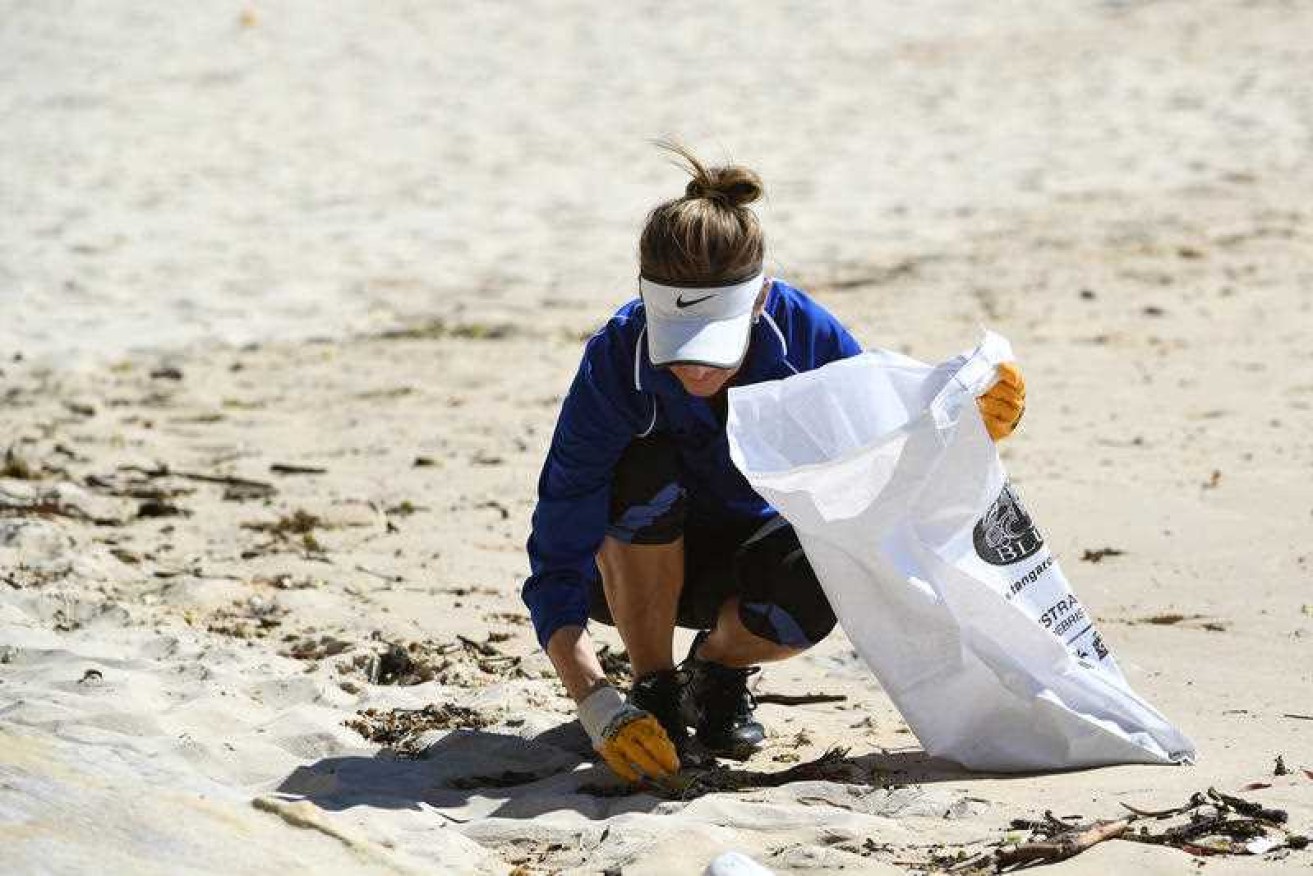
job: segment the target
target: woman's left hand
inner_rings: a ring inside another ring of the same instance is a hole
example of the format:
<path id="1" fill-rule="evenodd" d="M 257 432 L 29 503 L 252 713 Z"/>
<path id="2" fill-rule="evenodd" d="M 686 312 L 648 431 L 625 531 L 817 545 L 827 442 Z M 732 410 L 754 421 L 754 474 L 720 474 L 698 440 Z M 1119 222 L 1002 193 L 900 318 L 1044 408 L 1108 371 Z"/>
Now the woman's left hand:
<path id="1" fill-rule="evenodd" d="M 1013 361 L 998 365 L 999 381 L 976 400 L 990 437 L 997 442 L 1008 436 L 1015 430 L 1025 411 L 1025 383 L 1018 366 Z"/>

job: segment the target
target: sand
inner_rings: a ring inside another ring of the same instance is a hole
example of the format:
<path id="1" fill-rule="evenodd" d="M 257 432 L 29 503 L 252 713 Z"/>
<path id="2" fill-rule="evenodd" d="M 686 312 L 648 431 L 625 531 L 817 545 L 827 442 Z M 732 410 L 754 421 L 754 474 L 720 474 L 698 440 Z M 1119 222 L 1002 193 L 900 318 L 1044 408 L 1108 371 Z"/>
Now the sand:
<path id="1" fill-rule="evenodd" d="M 207 9 L 34 5 L 11 11 L 0 37 L 0 285 L 0 559 L 0 835 L 11 872 L 549 872 L 700 873 L 721 851 L 739 850 L 776 872 L 898 872 L 1002 837 L 1011 819 L 1174 806 L 1210 785 L 1289 810 L 1294 832 L 1313 827 L 1313 588 L 1313 214 L 1311 9 L 1299 4 L 1161 2 L 991 7 L 967 3 L 731 9 L 712 18 L 703 6 L 490 5 L 454 11 L 388 2 L 352 8 L 290 3 Z M 537 470 L 584 337 L 632 293 L 635 238 L 644 210 L 682 184 L 644 139 L 673 133 L 756 166 L 766 179 L 770 271 L 811 291 L 868 343 L 935 361 L 970 345 L 983 323 L 1011 338 L 1031 387 L 1024 427 L 1004 448 L 1005 464 L 1133 685 L 1200 745 L 1195 767 L 1121 767 L 1042 776 L 979 776 L 926 758 L 842 634 L 761 674 L 757 693 L 839 693 L 843 702 L 761 707 L 770 743 L 748 766 L 779 771 L 840 745 L 850 748 L 852 779 L 710 795 L 689 802 L 596 792 L 608 783 L 533 637 L 518 595 Z M 1060 866 L 1069 873 L 1197 872 L 1200 860 L 1176 850 L 1112 840 Z M 360 734 L 392 710 L 432 707 L 399 756 Z M 1308 870 L 1308 851 L 1207 860 L 1207 873 Z M 418 667 L 385 655 L 407 645 Z"/>

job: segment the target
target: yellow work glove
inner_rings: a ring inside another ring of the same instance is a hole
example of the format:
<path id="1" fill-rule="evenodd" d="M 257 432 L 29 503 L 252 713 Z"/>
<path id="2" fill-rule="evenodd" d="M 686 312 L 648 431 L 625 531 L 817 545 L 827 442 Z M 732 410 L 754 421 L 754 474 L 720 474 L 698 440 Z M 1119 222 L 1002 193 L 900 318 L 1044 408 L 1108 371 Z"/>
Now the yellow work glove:
<path id="1" fill-rule="evenodd" d="M 1016 363 L 1008 362 L 998 365 L 999 380 L 985 393 L 977 398 L 977 403 L 989 435 L 996 442 L 1010 435 L 1018 425 L 1025 410 L 1025 382 Z"/>
<path id="2" fill-rule="evenodd" d="M 659 780 L 679 773 L 680 763 L 675 747 L 654 716 L 630 704 L 613 687 L 605 686 L 595 691 L 578 704 L 579 718 L 594 746 L 614 773 L 627 782 L 637 782 L 642 779 Z"/>

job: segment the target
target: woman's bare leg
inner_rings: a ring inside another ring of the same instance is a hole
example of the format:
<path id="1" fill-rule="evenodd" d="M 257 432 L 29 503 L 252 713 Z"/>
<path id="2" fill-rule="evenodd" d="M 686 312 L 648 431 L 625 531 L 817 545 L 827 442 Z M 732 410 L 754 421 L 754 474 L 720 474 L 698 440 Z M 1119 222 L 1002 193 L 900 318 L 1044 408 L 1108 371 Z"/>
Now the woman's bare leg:
<path id="1" fill-rule="evenodd" d="M 720 609 L 715 627 L 701 645 L 697 656 L 702 659 L 734 667 L 745 667 L 767 662 L 783 660 L 801 653 L 801 649 L 778 644 L 754 634 L 743 625 L 739 616 L 739 598 L 735 595 L 724 602 Z"/>
<path id="2" fill-rule="evenodd" d="M 635 678 L 673 668 L 673 636 L 680 594 L 684 583 L 684 542 L 682 538 L 668 544 L 656 545 L 629 544 L 607 536 L 596 555 L 609 610 L 627 651 Z"/>

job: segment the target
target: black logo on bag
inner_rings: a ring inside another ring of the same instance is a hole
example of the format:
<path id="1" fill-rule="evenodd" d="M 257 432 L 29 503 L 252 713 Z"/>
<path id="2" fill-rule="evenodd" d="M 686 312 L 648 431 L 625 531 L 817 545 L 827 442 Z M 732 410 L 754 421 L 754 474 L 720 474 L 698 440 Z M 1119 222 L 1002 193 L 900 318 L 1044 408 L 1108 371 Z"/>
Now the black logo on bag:
<path id="1" fill-rule="evenodd" d="M 1005 484 L 999 496 L 986 513 L 975 525 L 973 535 L 974 546 L 978 555 L 985 561 L 995 566 L 1007 566 L 1025 559 L 1036 553 L 1045 542 L 1009 484 Z"/>
<path id="2" fill-rule="evenodd" d="M 1109 651 L 1098 632 L 1095 632 L 1092 637 L 1092 646 L 1099 660 L 1107 659 L 1109 655 Z"/>

